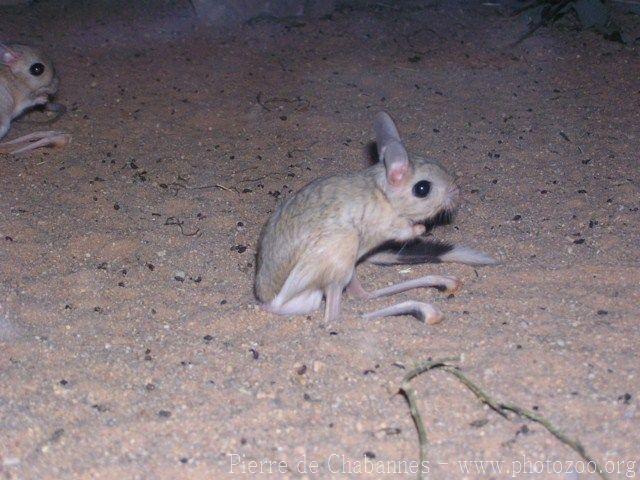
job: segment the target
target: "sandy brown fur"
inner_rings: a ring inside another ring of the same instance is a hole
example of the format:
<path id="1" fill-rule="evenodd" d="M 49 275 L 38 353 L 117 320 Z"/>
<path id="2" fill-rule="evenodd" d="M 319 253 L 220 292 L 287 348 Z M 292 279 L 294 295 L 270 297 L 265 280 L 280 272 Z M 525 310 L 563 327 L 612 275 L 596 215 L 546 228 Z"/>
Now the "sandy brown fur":
<path id="1" fill-rule="evenodd" d="M 361 287 L 355 274 L 356 265 L 368 252 L 389 241 L 407 241 L 417 238 L 426 231 L 423 222 L 455 207 L 459 192 L 452 177 L 439 165 L 418 157 L 409 158 L 391 118 L 382 111 L 375 118 L 374 125 L 380 162 L 363 171 L 318 179 L 303 188 L 279 207 L 263 229 L 258 252 L 255 291 L 257 297 L 268 311 L 285 315 L 306 314 L 317 309 L 325 298 L 325 319 L 330 320 L 339 317 L 341 292 L 348 287 L 351 293 L 367 298 L 377 295 L 393 294 L 411 288 L 437 286 L 454 289 L 460 282 L 453 278 L 428 276 L 387 289 L 367 292 Z M 441 316 L 430 305 L 416 304 L 422 312 L 434 319 Z M 401 305 L 400 311 L 407 310 Z"/>

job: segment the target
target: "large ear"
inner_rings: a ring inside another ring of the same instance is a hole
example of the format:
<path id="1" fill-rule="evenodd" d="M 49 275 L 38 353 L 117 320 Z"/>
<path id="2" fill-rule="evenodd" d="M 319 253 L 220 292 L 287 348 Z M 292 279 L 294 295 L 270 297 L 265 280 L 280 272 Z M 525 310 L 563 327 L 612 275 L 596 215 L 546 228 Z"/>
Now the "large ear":
<path id="1" fill-rule="evenodd" d="M 387 181 L 391 184 L 396 186 L 401 184 L 407 179 L 411 172 L 411 167 L 407 153 L 400 139 L 398 132 L 392 119 L 386 112 L 379 112 L 376 116 L 374 122 L 374 128 L 376 135 L 376 140 L 379 159 L 385 163 Z"/>
<path id="2" fill-rule="evenodd" d="M 7 46 L 1 43 L 0 44 L 0 64 L 10 65 L 16 61 L 19 57 L 19 55 Z"/>

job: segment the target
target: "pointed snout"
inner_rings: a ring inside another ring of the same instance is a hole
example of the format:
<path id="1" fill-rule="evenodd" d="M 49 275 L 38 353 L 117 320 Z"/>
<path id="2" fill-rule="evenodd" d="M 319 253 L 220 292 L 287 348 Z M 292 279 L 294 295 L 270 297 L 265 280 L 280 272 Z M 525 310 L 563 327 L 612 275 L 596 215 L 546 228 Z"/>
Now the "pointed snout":
<path id="1" fill-rule="evenodd" d="M 54 76 L 48 88 L 48 92 L 47 93 L 52 96 L 56 94 L 58 90 L 59 84 L 59 78 L 54 73 Z"/>

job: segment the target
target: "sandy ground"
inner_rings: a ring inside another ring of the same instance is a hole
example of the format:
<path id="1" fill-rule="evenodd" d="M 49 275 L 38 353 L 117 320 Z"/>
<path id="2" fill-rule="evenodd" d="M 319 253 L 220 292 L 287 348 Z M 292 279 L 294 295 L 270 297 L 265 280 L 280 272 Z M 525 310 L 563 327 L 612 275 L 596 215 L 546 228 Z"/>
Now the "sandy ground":
<path id="1" fill-rule="evenodd" d="M 421 360 L 462 354 L 461 370 L 498 398 L 537 410 L 581 443 L 616 479 L 640 476 L 639 386 L 640 298 L 639 212 L 640 68 L 637 46 L 624 47 L 591 33 L 543 29 L 517 47 L 510 46 L 525 26 L 491 6 L 449 2 L 427 8 L 424 3 L 336 12 L 325 19 L 300 23 L 264 21 L 238 27 L 227 38 L 195 26 L 188 4 L 159 4 L 151 11 L 119 4 L 106 8 L 52 2 L 2 11 L 0 36 L 44 47 L 54 59 L 62 81 L 58 99 L 70 108 L 56 128 L 73 134 L 73 143 L 66 149 L 0 159 L 0 477 L 10 479 L 340 478 L 411 478 L 409 463 L 419 459 L 417 434 L 404 397 L 395 394 L 406 370 Z M 360 267 L 365 285 L 378 286 L 432 272 L 455 274 L 466 283 L 459 295 L 449 299 L 435 291 L 413 291 L 399 297 L 432 301 L 447 314 L 444 323 L 430 327 L 409 317 L 364 321 L 358 314 L 389 304 L 389 299 L 363 303 L 348 299 L 342 321 L 325 326 L 321 314 L 286 319 L 257 310 L 252 291 L 257 240 L 261 227 L 279 202 L 319 175 L 357 170 L 367 164 L 373 114 L 384 108 L 396 118 L 409 148 L 440 160 L 459 177 L 465 201 L 454 223 L 433 231 L 437 238 L 470 245 L 503 260 L 501 267 L 478 269 L 453 264 L 394 268 Z M 434 372 L 414 380 L 430 441 L 428 478 L 597 478 L 570 472 L 580 457 L 535 423 L 500 418 L 444 372 Z M 30 132 L 38 126 L 17 122 L 7 138 Z M 634 39 L 638 34 L 638 17 L 621 17 Z M 470 460 L 501 461 L 482 472 Z M 365 457 L 387 473 L 365 473 Z M 261 465 L 262 474 L 250 473 L 252 460 Z"/>

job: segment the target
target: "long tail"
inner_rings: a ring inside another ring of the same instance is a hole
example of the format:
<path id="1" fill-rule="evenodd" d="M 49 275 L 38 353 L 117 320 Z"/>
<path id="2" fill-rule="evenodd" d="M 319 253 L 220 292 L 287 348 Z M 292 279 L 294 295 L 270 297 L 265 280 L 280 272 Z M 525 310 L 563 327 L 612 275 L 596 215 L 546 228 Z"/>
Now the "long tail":
<path id="1" fill-rule="evenodd" d="M 379 265 L 413 264 L 451 262 L 477 266 L 498 264 L 496 260 L 485 254 L 465 246 L 458 246 L 438 241 L 418 239 L 406 243 L 394 242 L 388 242 L 370 252 L 362 261 L 367 261 Z"/>

